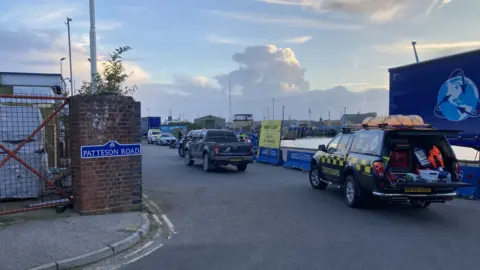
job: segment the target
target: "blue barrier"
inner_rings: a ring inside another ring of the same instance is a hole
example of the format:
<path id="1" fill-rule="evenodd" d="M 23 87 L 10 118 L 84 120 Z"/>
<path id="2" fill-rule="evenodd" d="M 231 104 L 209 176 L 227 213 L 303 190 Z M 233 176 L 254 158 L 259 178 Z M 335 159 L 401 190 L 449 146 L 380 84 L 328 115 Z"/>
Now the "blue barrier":
<path id="1" fill-rule="evenodd" d="M 286 155 L 286 159 L 283 165 L 283 167 L 288 168 L 300 169 L 305 171 L 309 171 L 310 169 L 310 162 L 315 152 L 297 150 L 293 149 L 282 149 L 282 150 L 287 152 Z"/>
<path id="2" fill-rule="evenodd" d="M 275 148 L 271 148 L 259 147 L 258 156 L 257 154 L 256 161 L 262 163 L 266 163 L 279 166 L 283 164 L 282 153 L 280 149 Z"/>
<path id="3" fill-rule="evenodd" d="M 462 181 L 469 184 L 473 185 L 472 187 L 468 187 L 462 188 L 457 189 L 457 195 L 460 197 L 465 197 L 471 199 L 479 199 L 480 197 L 480 167 L 476 166 L 463 165 L 461 168 L 463 174 L 463 178 Z"/>

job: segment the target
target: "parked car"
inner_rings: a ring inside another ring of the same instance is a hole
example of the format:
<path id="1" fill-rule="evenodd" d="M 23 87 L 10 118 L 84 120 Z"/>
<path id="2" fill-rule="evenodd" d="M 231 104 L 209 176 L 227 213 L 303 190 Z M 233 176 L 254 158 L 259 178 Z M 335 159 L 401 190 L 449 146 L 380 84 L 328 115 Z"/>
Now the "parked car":
<path id="1" fill-rule="evenodd" d="M 324 190 L 329 184 L 344 190 L 344 200 L 349 207 L 358 207 L 368 201 L 382 200 L 408 202 L 415 208 L 426 208 L 432 203 L 442 203 L 453 199 L 456 195 L 456 188 L 471 186 L 460 181 L 462 176 L 459 164 L 451 147 L 445 136 L 457 131 L 437 130 L 430 128 L 394 128 L 387 126 L 365 127 L 358 129 L 346 129 L 331 140 L 328 145 L 319 145 L 319 151 L 312 157 L 309 178 L 311 186 L 315 189 Z M 418 154 L 425 149 L 435 149 L 439 149 L 443 166 L 438 169 L 424 169 L 423 165 L 427 165 L 428 160 L 419 161 Z M 434 175 L 438 178 L 427 179 L 424 172 Z M 440 178 L 441 173 L 444 177 Z"/>
<path id="2" fill-rule="evenodd" d="M 185 136 L 180 140 L 178 149 L 178 153 L 180 157 L 184 157 L 184 153 L 185 149 L 189 142 L 193 141 L 192 140 L 198 132 L 201 132 L 201 130 L 192 130 L 188 132 L 186 136 Z"/>
<path id="3" fill-rule="evenodd" d="M 157 142 L 156 140 L 157 145 L 163 145 L 161 146 L 167 145 L 171 145 L 172 143 L 176 143 L 177 139 L 170 133 L 161 133 L 158 137 Z"/>
<path id="4" fill-rule="evenodd" d="M 209 130 L 202 130 L 199 132 L 195 132 L 191 141 L 184 147 L 184 154 L 185 163 L 190 166 L 194 164 L 194 160 L 202 160 L 204 171 L 212 171 L 216 166 L 223 165 L 235 165 L 239 171 L 246 171 L 248 163 L 253 163 L 253 156 L 254 152 L 252 143 L 239 142 L 237 137 L 233 131 L 229 130 L 215 129 Z"/>
<path id="5" fill-rule="evenodd" d="M 160 130 L 158 129 L 150 129 L 149 131 L 148 129 L 147 140 L 148 144 L 153 144 L 157 142 L 158 137 L 160 134 Z"/>

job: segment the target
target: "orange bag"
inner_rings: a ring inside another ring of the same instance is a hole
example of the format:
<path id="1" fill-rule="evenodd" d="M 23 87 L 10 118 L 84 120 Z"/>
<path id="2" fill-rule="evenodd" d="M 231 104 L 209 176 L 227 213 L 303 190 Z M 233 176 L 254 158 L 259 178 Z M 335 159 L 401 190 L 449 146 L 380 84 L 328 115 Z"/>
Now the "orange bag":
<path id="1" fill-rule="evenodd" d="M 430 150 L 428 155 L 428 159 L 430 163 L 434 166 L 434 168 L 444 167 L 444 164 L 442 156 L 440 150 L 435 146 L 433 146 Z"/>

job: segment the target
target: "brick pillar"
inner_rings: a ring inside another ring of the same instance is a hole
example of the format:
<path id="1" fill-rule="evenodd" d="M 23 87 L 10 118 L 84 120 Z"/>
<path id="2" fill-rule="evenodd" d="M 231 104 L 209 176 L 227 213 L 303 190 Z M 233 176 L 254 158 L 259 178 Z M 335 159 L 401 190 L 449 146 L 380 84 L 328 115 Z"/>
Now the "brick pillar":
<path id="1" fill-rule="evenodd" d="M 95 214 L 125 211 L 140 210 L 142 201 L 142 171 L 141 156 L 107 157 L 100 158 L 82 159 L 80 150 L 81 146 L 92 145 L 103 145 L 109 141 L 114 140 L 121 144 L 132 144 L 141 143 L 140 102 L 135 102 L 133 98 L 114 95 L 100 95 L 96 96 L 75 96 L 70 99 L 69 107 L 70 123 L 69 133 L 72 174 L 72 185 L 75 210 L 82 214 Z"/>

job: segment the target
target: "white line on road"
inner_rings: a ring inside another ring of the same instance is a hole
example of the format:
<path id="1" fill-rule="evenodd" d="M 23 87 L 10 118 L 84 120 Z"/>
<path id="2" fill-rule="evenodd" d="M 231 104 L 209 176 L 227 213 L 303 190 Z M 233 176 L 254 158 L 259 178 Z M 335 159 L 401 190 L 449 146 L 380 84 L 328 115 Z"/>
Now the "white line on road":
<path id="1" fill-rule="evenodd" d="M 138 253 L 142 251 L 147 248 L 153 244 L 153 241 L 150 241 L 146 243 L 138 249 L 131 253 L 124 256 L 123 258 L 126 259 L 133 256 Z"/>
<path id="2" fill-rule="evenodd" d="M 153 219 L 159 224 L 162 225 L 163 224 L 159 218 L 156 214 L 152 214 Z"/>
<path id="3" fill-rule="evenodd" d="M 163 244 L 161 244 L 159 245 L 145 253 L 135 258 L 128 261 L 121 265 L 125 265 L 133 263 L 149 255 L 155 251 L 163 246 Z"/>
<path id="4" fill-rule="evenodd" d="M 168 227 L 171 233 L 176 234 L 176 232 L 174 226 L 167 216 L 164 214 L 161 215 L 161 216 L 163 220 L 164 220 Z"/>

